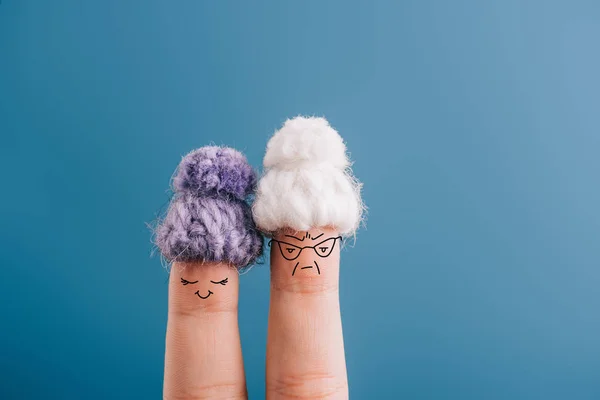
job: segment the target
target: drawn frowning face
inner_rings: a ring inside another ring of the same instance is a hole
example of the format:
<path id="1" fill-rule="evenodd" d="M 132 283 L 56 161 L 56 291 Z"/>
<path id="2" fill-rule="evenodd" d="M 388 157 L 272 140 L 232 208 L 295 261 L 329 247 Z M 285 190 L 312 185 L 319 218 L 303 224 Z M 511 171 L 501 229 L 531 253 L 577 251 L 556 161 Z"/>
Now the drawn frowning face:
<path id="1" fill-rule="evenodd" d="M 294 276 L 301 271 L 310 272 L 321 275 L 321 270 L 328 257 L 333 253 L 336 248 L 339 253 L 339 246 L 338 242 L 342 240 L 341 236 L 337 236 L 330 231 L 314 230 L 291 233 L 284 232 L 277 236 L 277 239 L 273 239 L 268 243 L 272 248 L 272 257 L 280 258 L 275 262 L 283 262 L 288 264 L 291 268 L 291 275 Z"/>

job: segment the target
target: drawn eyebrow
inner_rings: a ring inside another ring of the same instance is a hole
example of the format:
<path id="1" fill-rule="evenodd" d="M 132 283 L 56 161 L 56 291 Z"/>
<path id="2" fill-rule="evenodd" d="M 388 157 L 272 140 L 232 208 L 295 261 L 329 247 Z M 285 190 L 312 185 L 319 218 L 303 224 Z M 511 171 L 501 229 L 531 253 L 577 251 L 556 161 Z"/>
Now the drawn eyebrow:
<path id="1" fill-rule="evenodd" d="M 181 282 L 184 286 L 190 284 L 194 284 L 198 282 L 198 280 L 193 282 L 187 280 L 183 278 L 181 278 Z"/>
<path id="2" fill-rule="evenodd" d="M 318 247 L 320 245 L 329 241 L 333 239 L 336 240 L 337 242 L 338 238 L 341 242 L 342 238 L 343 237 L 339 236 L 337 237 L 330 237 L 320 242 L 315 245 L 314 246 L 314 247 Z M 335 241 L 333 245 L 335 246 Z"/>
<path id="3" fill-rule="evenodd" d="M 291 235 L 286 235 L 288 234 L 284 235 L 285 236 L 293 238 L 299 241 L 304 241 L 305 238 L 304 237 L 302 238 L 301 239 Z"/>
<path id="4" fill-rule="evenodd" d="M 275 241 L 281 245 L 282 244 L 296 248 L 301 249 L 303 249 L 303 247 L 299 246 L 289 243 L 281 241 Z"/>
<path id="5" fill-rule="evenodd" d="M 312 237 L 312 240 L 315 240 L 319 238 L 325 234 L 323 233 L 321 233 L 321 234 L 315 237 Z"/>

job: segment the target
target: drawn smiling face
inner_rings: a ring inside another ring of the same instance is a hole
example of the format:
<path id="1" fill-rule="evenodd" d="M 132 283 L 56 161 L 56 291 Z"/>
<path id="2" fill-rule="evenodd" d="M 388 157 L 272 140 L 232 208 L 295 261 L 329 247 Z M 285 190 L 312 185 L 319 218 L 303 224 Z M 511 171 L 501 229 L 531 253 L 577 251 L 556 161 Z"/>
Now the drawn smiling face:
<path id="1" fill-rule="evenodd" d="M 277 239 L 273 239 L 268 243 L 276 248 L 280 251 L 274 251 L 275 257 L 280 257 L 292 265 L 292 271 L 291 275 L 294 276 L 298 271 L 305 270 L 314 270 L 319 276 L 321 273 L 322 262 L 330 256 L 336 248 L 336 242 L 341 241 L 341 236 L 333 236 L 331 233 L 315 230 L 300 232 L 280 235 Z"/>
<path id="2" fill-rule="evenodd" d="M 201 293 L 200 288 L 193 293 L 202 300 L 204 300 L 210 297 L 214 292 L 210 290 L 208 290 L 208 292 L 204 297 Z M 224 286 L 228 284 L 228 279 L 227 277 L 219 281 L 214 281 L 210 280 L 210 283 L 216 285 L 220 285 Z M 182 285 L 184 286 L 197 284 L 200 280 L 192 281 L 185 280 L 182 276 L 181 281 Z"/>

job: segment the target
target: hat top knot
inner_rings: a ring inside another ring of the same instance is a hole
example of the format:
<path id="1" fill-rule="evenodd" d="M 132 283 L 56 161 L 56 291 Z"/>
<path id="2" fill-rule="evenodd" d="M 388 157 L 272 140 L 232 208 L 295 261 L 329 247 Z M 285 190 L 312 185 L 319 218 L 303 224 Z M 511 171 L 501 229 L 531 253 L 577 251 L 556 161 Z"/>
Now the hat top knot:
<path id="1" fill-rule="evenodd" d="M 256 174 L 243 154 L 232 148 L 213 146 L 207 146 L 195 150 L 183 157 L 173 181 L 173 186 L 176 193 L 183 194 L 192 194 L 200 197 L 204 196 L 231 197 L 243 200 L 253 192 L 257 182 Z"/>

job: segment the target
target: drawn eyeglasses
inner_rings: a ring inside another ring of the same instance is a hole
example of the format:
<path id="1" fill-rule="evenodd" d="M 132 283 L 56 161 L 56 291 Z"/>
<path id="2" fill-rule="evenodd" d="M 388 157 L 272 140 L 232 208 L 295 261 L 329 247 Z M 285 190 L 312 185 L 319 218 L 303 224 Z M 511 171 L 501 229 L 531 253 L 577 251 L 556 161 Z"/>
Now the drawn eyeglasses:
<path id="1" fill-rule="evenodd" d="M 272 242 L 277 243 L 281 254 L 285 259 L 290 261 L 294 260 L 300 256 L 302 250 L 307 249 L 313 249 L 318 256 L 322 258 L 328 257 L 332 252 L 335 246 L 337 240 L 342 241 L 342 236 L 328 238 L 313 246 L 306 246 L 302 247 L 298 246 L 282 241 L 272 239 L 267 243 L 270 247 Z"/>

